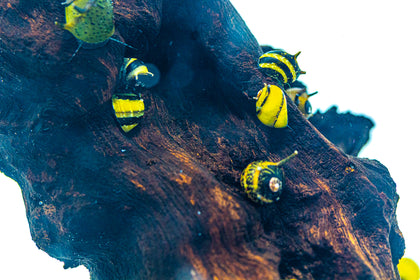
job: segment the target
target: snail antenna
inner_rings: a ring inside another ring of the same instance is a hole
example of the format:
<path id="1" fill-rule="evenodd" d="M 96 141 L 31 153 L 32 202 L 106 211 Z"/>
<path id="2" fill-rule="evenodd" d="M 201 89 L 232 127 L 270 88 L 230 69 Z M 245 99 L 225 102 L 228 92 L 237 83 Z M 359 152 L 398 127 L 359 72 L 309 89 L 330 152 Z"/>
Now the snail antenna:
<path id="1" fill-rule="evenodd" d="M 109 39 L 123 45 L 124 46 L 125 46 L 137 51 L 138 49 L 134 47 L 132 47 L 132 46 L 125 43 L 117 39 L 110 37 Z"/>
<path id="2" fill-rule="evenodd" d="M 284 159 L 276 163 L 277 166 L 281 166 L 287 162 L 298 154 L 298 152 L 296 149 L 293 153 Z"/>
<path id="3" fill-rule="evenodd" d="M 75 56 L 79 51 L 83 44 L 83 42 L 80 42 L 77 48 L 74 53 L 73 53 L 71 57 L 68 61 L 70 63 Z"/>
<path id="4" fill-rule="evenodd" d="M 316 92 L 309 94 L 308 93 L 308 97 L 310 97 L 317 94 L 318 92 L 317 90 Z"/>

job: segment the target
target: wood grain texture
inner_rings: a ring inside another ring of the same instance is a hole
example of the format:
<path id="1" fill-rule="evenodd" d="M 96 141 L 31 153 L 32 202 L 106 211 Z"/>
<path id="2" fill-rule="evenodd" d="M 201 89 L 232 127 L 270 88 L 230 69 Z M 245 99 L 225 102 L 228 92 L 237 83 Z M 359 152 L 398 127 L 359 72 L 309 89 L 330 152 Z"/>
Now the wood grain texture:
<path id="1" fill-rule="evenodd" d="M 283 130 L 264 127 L 255 116 L 255 102 L 251 99 L 268 79 L 257 70 L 257 60 L 262 50 L 229 1 L 151 1 L 114 1 L 117 37 L 137 48 L 137 53 L 111 41 L 102 48 L 81 51 L 67 63 L 78 44 L 71 35 L 54 25 L 54 21 L 64 22 L 64 10 L 58 1 L 0 0 L 0 170 L 19 183 L 22 191 L 32 236 L 37 246 L 69 267 L 84 265 L 90 270 L 92 279 L 353 279 L 398 279 L 396 265 L 404 250 L 404 243 L 395 215 L 398 198 L 395 185 L 386 168 L 378 162 L 346 155 L 330 142 L 288 101 L 289 127 Z M 134 56 L 157 65 L 162 73 L 160 84 L 142 94 L 146 106 L 145 115 L 139 127 L 128 134 L 122 132 L 113 116 L 111 99 L 124 56 Z M 280 160 L 295 150 L 300 154 L 285 166 L 286 186 L 279 204 L 259 205 L 252 203 L 240 188 L 240 172 L 253 160 Z"/>

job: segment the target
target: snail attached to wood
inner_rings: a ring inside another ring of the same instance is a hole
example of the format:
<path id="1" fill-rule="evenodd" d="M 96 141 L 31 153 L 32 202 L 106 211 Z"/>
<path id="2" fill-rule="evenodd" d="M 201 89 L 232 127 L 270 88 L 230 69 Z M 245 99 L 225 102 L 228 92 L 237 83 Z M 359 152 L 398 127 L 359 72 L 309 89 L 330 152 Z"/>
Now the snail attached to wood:
<path id="1" fill-rule="evenodd" d="M 139 124 L 141 118 L 144 114 L 144 110 L 145 108 L 143 99 L 141 99 L 140 95 L 135 93 L 115 93 L 112 97 L 112 104 L 116 118 L 122 130 L 127 133 L 129 132 Z"/>
<path id="2" fill-rule="evenodd" d="M 136 58 L 124 58 L 124 63 L 120 70 L 119 85 L 117 89 L 117 93 L 114 93 L 112 97 L 112 104 L 116 118 L 122 130 L 126 133 L 130 132 L 133 129 L 139 124 L 142 117 L 143 117 L 145 108 L 144 101 L 141 97 L 142 88 L 146 87 L 146 82 L 148 86 L 152 85 L 151 80 L 155 86 L 158 81 L 155 79 L 145 81 L 146 77 L 155 77 L 159 78 L 160 75 L 157 71 L 156 75 L 149 71 L 148 67 L 141 61 Z"/>
<path id="3" fill-rule="evenodd" d="M 275 85 L 269 85 L 265 84 L 263 88 L 257 93 L 256 111 L 258 119 L 265 125 L 271 127 L 278 128 L 282 128 L 288 126 L 287 103 L 287 99 L 286 101 L 284 90 L 279 87 Z"/>
<path id="4" fill-rule="evenodd" d="M 127 44 L 111 37 L 115 31 L 113 8 L 112 0 L 67 0 L 61 4 L 65 6 L 65 10 L 66 24 L 60 24 L 55 22 L 56 25 L 60 25 L 63 29 L 67 30 L 72 33 L 79 43 L 78 47 L 70 59 L 70 62 L 77 53 L 81 47 L 88 49 L 98 48 L 105 45 L 110 40 L 115 41 L 125 46 L 133 48 Z"/>
<path id="5" fill-rule="evenodd" d="M 136 58 L 124 58 L 124 64 L 120 71 L 120 76 L 124 80 L 120 81 L 125 84 L 125 89 L 131 88 L 135 88 L 139 87 L 146 88 L 150 88 L 156 85 L 159 81 L 160 77 L 160 73 L 157 67 L 150 63 L 145 63 L 140 60 Z"/>
<path id="6" fill-rule="evenodd" d="M 288 87 L 286 87 L 285 91 L 286 93 L 295 104 L 301 112 L 306 118 L 309 118 L 312 114 L 312 107 L 308 99 L 312 96 L 318 93 L 319 92 L 313 92 L 315 93 L 308 94 L 306 86 L 301 82 L 300 81 L 296 81 L 293 83 Z"/>
<path id="7" fill-rule="evenodd" d="M 278 85 L 269 85 L 265 84 L 263 88 L 257 94 L 256 110 L 258 119 L 265 125 L 276 128 L 282 128 L 288 126 L 287 103 L 284 90 L 285 86 L 291 84 L 296 81 L 300 74 L 305 74 L 305 72 L 300 69 L 296 59 L 300 53 L 292 55 L 280 49 L 278 50 L 273 50 L 265 53 L 259 58 L 258 65 L 262 72 L 278 81 Z"/>
<path id="8" fill-rule="evenodd" d="M 241 175 L 240 182 L 248 196 L 252 201 L 263 204 L 264 203 L 272 203 L 278 201 L 282 192 L 285 180 L 284 172 L 282 166 L 299 153 L 295 150 L 293 153 L 284 159 L 278 162 L 260 161 L 255 161 L 249 164 L 243 171 Z"/>
<path id="9" fill-rule="evenodd" d="M 301 74 L 305 74 L 306 72 L 301 70 L 297 62 L 297 58 L 301 52 L 299 52 L 294 55 L 292 55 L 283 50 L 279 49 L 278 50 L 274 50 L 264 53 L 259 59 L 258 63 L 259 67 L 266 75 L 275 79 L 279 82 L 281 86 L 293 83 Z"/>

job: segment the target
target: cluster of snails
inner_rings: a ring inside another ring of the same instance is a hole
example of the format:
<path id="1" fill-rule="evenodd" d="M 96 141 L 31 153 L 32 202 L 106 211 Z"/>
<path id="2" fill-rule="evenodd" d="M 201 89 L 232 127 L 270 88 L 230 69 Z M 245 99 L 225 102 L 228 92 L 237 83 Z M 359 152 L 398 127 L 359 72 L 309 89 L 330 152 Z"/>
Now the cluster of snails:
<path id="1" fill-rule="evenodd" d="M 287 104 L 286 93 L 306 117 L 310 115 L 311 109 L 308 99 L 311 95 L 307 94 L 305 87 L 296 81 L 300 74 L 306 73 L 300 70 L 296 59 L 299 54 L 291 55 L 282 50 L 273 50 L 262 55 L 259 59 L 259 68 L 267 75 L 278 81 L 278 85 L 265 85 L 257 94 L 256 109 L 257 117 L 263 124 L 272 127 L 279 128 L 288 126 Z M 113 6 L 111 0 L 67 0 L 61 4 L 65 6 L 66 23 L 61 25 L 63 29 L 67 30 L 73 34 L 80 44 L 69 60 L 76 55 L 80 48 L 94 48 L 103 46 L 110 40 L 116 41 L 128 47 L 132 47 L 111 37 L 115 31 L 113 19 Z M 157 84 L 159 77 L 159 70 L 151 64 L 147 65 L 136 58 L 125 58 L 120 73 L 116 92 L 112 97 L 112 104 L 116 118 L 122 130 L 127 133 L 136 127 L 144 114 L 145 106 L 141 94 L 142 88 L 149 88 Z M 252 201 L 262 203 L 271 203 L 279 200 L 284 184 L 284 173 L 282 166 L 292 158 L 297 155 L 296 151 L 279 162 L 257 161 L 250 163 L 242 173 L 240 183 Z M 150 71 L 151 66 L 154 70 Z"/>
<path id="2" fill-rule="evenodd" d="M 292 55 L 280 49 L 264 53 L 259 59 L 258 63 L 259 67 L 263 73 L 277 81 L 279 85 L 269 85 L 265 84 L 263 88 L 257 93 L 256 111 L 258 119 L 265 125 L 276 128 L 286 127 L 288 122 L 286 94 L 290 97 L 305 117 L 310 117 L 312 108 L 307 98 L 317 93 L 308 94 L 305 87 L 301 82 L 297 81 L 299 75 L 307 73 L 300 69 L 296 59 L 301 52 Z"/>
<path id="3" fill-rule="evenodd" d="M 65 8 L 66 23 L 61 25 L 62 28 L 72 33 L 79 43 L 78 47 L 71 57 L 71 61 L 81 48 L 86 48 L 91 49 L 103 46 L 110 40 L 115 41 L 128 47 L 132 47 L 112 37 L 115 31 L 115 27 L 113 19 L 113 6 L 111 0 L 66 0 L 63 4 Z M 144 113 L 145 106 L 141 94 L 142 88 L 150 88 L 158 83 L 160 75 L 158 69 L 152 64 L 146 64 L 136 58 L 124 58 L 124 63 L 121 68 L 116 92 L 112 97 L 112 104 L 116 118 L 122 130 L 127 133 L 137 126 Z M 148 70 L 152 67 L 152 71 Z"/>
<path id="4" fill-rule="evenodd" d="M 273 50 L 265 53 L 259 58 L 258 64 L 261 71 L 266 75 L 278 81 L 278 85 L 265 85 L 258 93 L 256 99 L 256 111 L 258 119 L 265 125 L 276 128 L 282 128 L 288 126 L 287 100 L 286 96 L 287 94 L 306 118 L 310 117 L 312 109 L 308 98 L 317 93 L 307 94 L 306 87 L 301 82 L 297 81 L 299 75 L 306 73 L 299 68 L 297 58 L 300 52 L 292 55 L 282 50 Z M 297 155 L 297 150 L 291 155 L 277 163 L 266 161 L 255 161 L 251 163 L 243 170 L 240 180 L 241 185 L 250 199 L 255 202 L 262 203 L 270 203 L 278 201 L 282 192 L 284 181 L 284 173 L 282 166 L 292 158 Z"/>

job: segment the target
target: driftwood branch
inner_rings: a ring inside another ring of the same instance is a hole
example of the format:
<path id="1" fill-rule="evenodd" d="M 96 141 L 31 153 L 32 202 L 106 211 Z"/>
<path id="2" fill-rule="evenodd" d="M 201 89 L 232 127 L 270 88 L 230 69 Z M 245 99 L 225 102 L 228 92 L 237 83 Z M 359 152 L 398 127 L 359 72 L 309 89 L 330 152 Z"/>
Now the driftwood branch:
<path id="1" fill-rule="evenodd" d="M 357 116 L 350 113 L 338 113 L 335 105 L 324 113 L 318 111 L 310 118 L 310 122 L 325 136 L 341 150 L 348 155 L 357 156 L 361 150 L 369 140 L 370 134 L 370 130 L 374 127 L 374 123 L 369 118 L 362 116 Z"/>
<path id="2" fill-rule="evenodd" d="M 243 21 L 228 1 L 151 1 L 114 1 L 116 36 L 138 50 L 130 50 L 112 41 L 98 49 L 83 49 L 68 63 L 78 44 L 72 35 L 56 26 L 53 21 L 64 22 L 64 10 L 59 1 L 0 0 L 0 170 L 20 184 L 33 239 L 37 246 L 69 267 L 84 265 L 90 270 L 92 279 L 357 279 L 398 279 L 396 265 L 404 250 L 404 242 L 396 220 L 395 211 L 398 199 L 395 186 L 386 168 L 376 161 L 356 158 L 345 154 L 329 141 L 288 101 L 289 128 L 274 129 L 263 126 L 255 116 L 255 102 L 251 99 L 268 79 L 258 71 L 257 62 L 261 49 Z M 160 84 L 142 93 L 146 107 L 141 125 L 128 134 L 121 132 L 112 110 L 111 101 L 124 55 L 156 64 L 162 75 Z M 256 205 L 247 198 L 239 184 L 240 172 L 253 160 L 280 160 L 295 150 L 300 154 L 285 166 L 286 185 L 279 203 Z"/>

